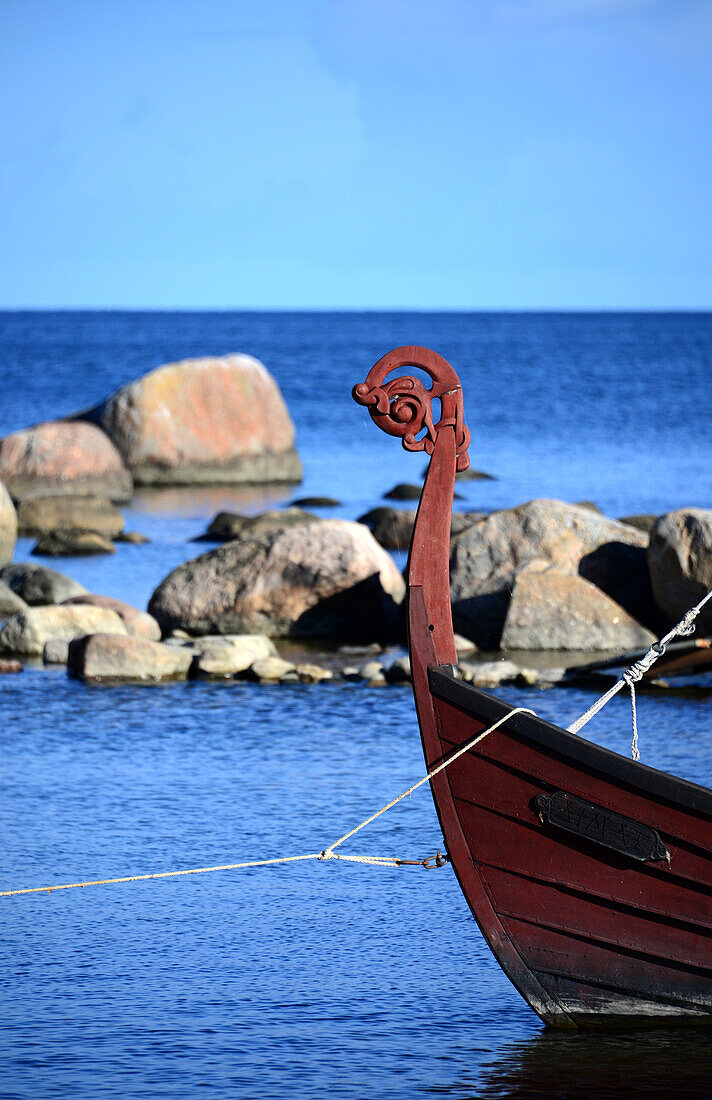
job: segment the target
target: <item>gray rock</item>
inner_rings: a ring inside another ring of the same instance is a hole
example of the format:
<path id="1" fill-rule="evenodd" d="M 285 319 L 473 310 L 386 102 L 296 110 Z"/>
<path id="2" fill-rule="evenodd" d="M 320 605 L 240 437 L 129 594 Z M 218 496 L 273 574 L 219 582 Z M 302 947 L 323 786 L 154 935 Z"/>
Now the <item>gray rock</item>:
<path id="1" fill-rule="evenodd" d="M 277 655 L 276 649 L 270 639 L 262 635 L 236 635 L 232 636 L 207 636 L 195 639 L 190 647 L 197 654 L 193 669 L 196 675 L 208 677 L 231 677 L 246 671 L 255 661 Z"/>
<path id="2" fill-rule="evenodd" d="M 69 647 L 68 672 L 71 677 L 90 683 L 156 682 L 186 679 L 193 658 L 190 653 L 158 643 L 131 637 L 112 634 L 97 633 L 72 642 Z"/>
<path id="3" fill-rule="evenodd" d="M 453 512 L 451 519 L 451 538 L 454 539 L 485 517 L 487 513 L 475 511 L 469 512 Z"/>
<path id="4" fill-rule="evenodd" d="M 581 577 L 562 572 L 550 567 L 540 571 L 531 567 L 520 572 L 516 579 L 506 618 L 501 644 L 504 650 L 568 650 L 591 651 L 648 647 L 656 640 L 655 636 L 637 622 L 620 606 L 598 588 Z"/>
<path id="5" fill-rule="evenodd" d="M 295 665 L 291 662 L 278 657 L 266 657 L 253 662 L 248 671 L 249 678 L 263 682 L 274 682 L 279 681 L 285 677 L 288 673 L 296 672 Z"/>
<path id="6" fill-rule="evenodd" d="M 515 508 L 494 512 L 474 524 L 453 540 L 450 561 L 453 613 L 456 629 L 474 641 L 482 649 L 496 649 L 499 644 L 515 579 L 520 570 L 532 560 L 542 559 L 573 575 L 580 572 L 619 602 L 632 614 L 642 606 L 650 614 L 654 614 L 644 553 L 647 540 L 642 532 L 581 507 L 554 500 L 536 500 Z"/>
<path id="7" fill-rule="evenodd" d="M 36 495 L 21 500 L 18 505 L 18 534 L 28 537 L 35 537 L 54 532 L 79 530 L 96 532 L 110 539 L 115 539 L 124 529 L 124 519 L 120 511 L 106 498 L 88 495 L 70 494 L 54 494 L 42 496 Z"/>
<path id="8" fill-rule="evenodd" d="M 71 556 L 87 556 L 99 554 L 114 554 L 116 549 L 112 541 L 105 536 L 90 530 L 61 530 L 47 533 L 41 536 L 31 550 L 31 555 L 60 557 Z"/>
<path id="9" fill-rule="evenodd" d="M 28 607 L 27 603 L 2 581 L 0 581 L 0 620 L 4 619 L 24 610 Z"/>
<path id="10" fill-rule="evenodd" d="M 360 679 L 360 669 L 356 666 L 349 665 L 341 668 L 340 675 L 342 679 L 352 682 Z"/>
<path id="11" fill-rule="evenodd" d="M 44 606 L 52 604 L 60 604 L 69 597 L 87 594 L 87 589 L 69 577 L 46 567 L 30 563 L 16 563 L 0 569 L 0 580 L 25 601 L 29 606 Z"/>
<path id="12" fill-rule="evenodd" d="M 698 508 L 686 508 L 671 512 L 659 517 L 651 531 L 648 558 L 654 596 L 669 625 L 673 625 L 712 588 L 712 511 Z M 712 610 L 708 604 L 697 620 L 697 633 L 704 634 L 712 632 Z"/>
<path id="13" fill-rule="evenodd" d="M 634 527 L 648 534 L 649 534 L 658 518 L 657 514 L 636 514 L 620 517 L 620 522 Z"/>
<path id="14" fill-rule="evenodd" d="M 69 646 L 69 641 L 65 639 L 51 639 L 44 645 L 43 656 L 43 661 L 45 665 L 66 665 L 68 660 Z"/>
<path id="15" fill-rule="evenodd" d="M 78 607 L 47 606 L 43 607 L 31 607 L 9 619 L 0 632 L 0 651 L 17 655 L 42 656 L 46 643 L 52 639 L 71 640 L 87 634 L 102 632 L 126 635 L 124 624 L 116 613 L 107 609 L 84 606 Z"/>
<path id="16" fill-rule="evenodd" d="M 402 510 L 384 506 L 372 510 L 359 517 L 358 522 L 366 526 L 371 532 L 378 543 L 387 550 L 405 550 L 409 548 L 416 515 L 416 510 Z"/>
<path id="17" fill-rule="evenodd" d="M 477 646 L 470 640 L 458 634 L 454 635 L 455 648 L 458 655 L 463 654 L 476 652 Z"/>
<path id="18" fill-rule="evenodd" d="M 459 662 L 457 669 L 462 680 L 484 689 L 498 686 L 503 683 L 514 683 L 520 671 L 519 666 L 508 660 L 502 659 L 495 661 L 471 662 Z"/>
<path id="19" fill-rule="evenodd" d="M 220 512 L 212 520 L 205 533 L 197 537 L 194 541 L 224 542 L 236 540 L 248 535 L 258 535 L 265 532 L 276 532 L 291 526 L 296 526 L 319 521 L 319 517 L 308 512 L 295 508 L 289 508 L 282 510 L 273 510 L 251 516 L 230 512 Z"/>
<path id="20" fill-rule="evenodd" d="M 0 567 L 12 561 L 17 535 L 17 515 L 10 495 L 2 481 L 0 481 Z"/>
<path id="21" fill-rule="evenodd" d="M 274 636 L 343 638 L 352 641 L 369 641 L 391 635 L 397 607 L 404 597 L 404 582 L 393 561 L 362 525 L 342 520 L 327 520 L 248 537 L 229 543 L 177 568 L 157 587 L 148 607 L 165 632 L 178 627 L 194 633 L 263 633 Z"/>
<path id="22" fill-rule="evenodd" d="M 158 641 L 162 638 L 160 628 L 154 618 L 148 614 L 122 601 L 107 596 L 91 594 L 86 594 L 69 598 L 63 602 L 63 606 L 75 606 L 82 605 L 98 607 L 114 611 L 122 619 L 128 635 L 145 639 L 151 641 Z"/>
<path id="23" fill-rule="evenodd" d="M 311 497 L 305 497 L 292 501 L 290 507 L 293 508 L 312 508 L 314 507 L 325 508 L 340 507 L 342 502 L 333 498 L 326 496 L 315 496 Z"/>
<path id="24" fill-rule="evenodd" d="M 358 669 L 354 678 L 358 678 L 364 680 L 369 681 L 379 676 L 383 675 L 384 667 L 380 661 L 375 660 L 371 660 L 366 662 Z M 342 675 L 347 671 L 343 670 Z"/>
<path id="25" fill-rule="evenodd" d="M 401 500 L 419 500 L 422 491 L 422 487 L 414 484 L 404 483 L 400 483 L 384 494 L 384 499 Z"/>
<path id="26" fill-rule="evenodd" d="M 324 681 L 333 679 L 333 671 L 311 663 L 304 663 L 296 665 L 296 671 L 300 682 L 310 684 L 319 683 Z"/>

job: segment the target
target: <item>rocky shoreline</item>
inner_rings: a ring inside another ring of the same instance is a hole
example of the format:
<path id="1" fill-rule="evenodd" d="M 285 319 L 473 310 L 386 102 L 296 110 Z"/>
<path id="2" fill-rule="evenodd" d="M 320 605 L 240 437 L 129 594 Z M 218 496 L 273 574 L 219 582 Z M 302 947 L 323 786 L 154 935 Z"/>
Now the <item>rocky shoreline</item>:
<path id="1" fill-rule="evenodd" d="M 408 547 L 420 485 L 400 485 L 383 493 L 384 500 L 403 501 L 403 508 L 384 503 L 354 520 L 328 518 L 328 510 L 340 505 L 332 497 L 303 498 L 286 507 L 253 515 L 221 511 L 196 540 L 212 547 L 174 568 L 155 588 L 145 611 L 103 594 L 90 593 L 67 576 L 41 565 L 13 561 L 17 537 L 37 539 L 31 554 L 60 557 L 117 552 L 117 544 L 147 541 L 139 532 L 127 532 L 117 504 L 130 498 L 134 484 L 193 484 L 300 479 L 292 422 L 274 381 L 259 361 L 238 355 L 166 365 L 123 388 L 92 411 L 16 433 L 0 441 L 0 673 L 19 672 L 25 663 L 65 665 L 70 676 L 88 683 L 161 682 L 194 678 L 313 684 L 345 680 L 379 686 L 409 682 L 405 644 L 404 580 L 390 552 Z M 453 619 L 460 636 L 458 675 L 484 688 L 510 682 L 545 687 L 571 681 L 565 670 L 600 655 L 646 649 L 712 586 L 712 511 L 685 507 L 662 515 L 608 518 L 589 503 L 537 500 L 490 512 L 458 510 L 453 514 L 450 564 Z M 266 437 L 250 411 L 252 401 L 272 406 L 261 418 L 280 428 Z M 712 633 L 712 612 L 701 619 L 698 634 Z"/>

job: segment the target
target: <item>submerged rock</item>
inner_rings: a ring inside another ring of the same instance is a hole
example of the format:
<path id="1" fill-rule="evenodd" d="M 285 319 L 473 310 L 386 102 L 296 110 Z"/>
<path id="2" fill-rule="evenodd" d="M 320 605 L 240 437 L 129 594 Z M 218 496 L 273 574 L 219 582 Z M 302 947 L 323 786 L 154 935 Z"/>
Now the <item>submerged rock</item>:
<path id="1" fill-rule="evenodd" d="M 340 507 L 342 502 L 334 498 L 326 496 L 314 496 L 297 499 L 291 502 L 290 508 L 310 508 L 314 507 L 325 508 Z"/>
<path id="2" fill-rule="evenodd" d="M 87 594 L 87 588 L 65 575 L 49 568 L 31 563 L 16 563 L 0 569 L 0 580 L 25 601 L 29 606 L 42 606 L 60 604 L 71 597 Z"/>
<path id="3" fill-rule="evenodd" d="M 152 616 L 122 601 L 108 596 L 87 593 L 83 595 L 74 596 L 64 601 L 62 606 L 91 606 L 107 609 L 116 613 L 123 622 L 128 635 L 152 641 L 159 641 L 161 637 L 160 627 Z"/>
<path id="4" fill-rule="evenodd" d="M 296 672 L 296 666 L 291 662 L 276 656 L 259 659 L 253 662 L 248 671 L 248 675 L 252 679 L 264 682 L 276 682 L 292 672 Z"/>
<path id="5" fill-rule="evenodd" d="M 504 650 L 601 650 L 647 648 L 656 640 L 655 635 L 635 621 L 623 608 L 590 582 L 577 575 L 568 574 L 546 565 L 541 571 L 534 566 L 521 571 L 516 578 L 501 641 Z"/>
<path id="6" fill-rule="evenodd" d="M 96 494 L 120 501 L 130 500 L 132 493 L 132 480 L 117 450 L 104 432 L 96 425 L 75 420 L 45 422 L 25 430 L 13 433 L 0 440 L 0 477 L 16 500 L 39 492 Z"/>
<path id="7" fill-rule="evenodd" d="M 384 494 L 384 499 L 401 500 L 419 500 L 422 490 L 422 486 L 409 483 L 400 483 Z"/>
<path id="8" fill-rule="evenodd" d="M 337 638 L 354 641 L 369 641 L 388 637 L 393 628 L 397 606 L 404 597 L 404 582 L 392 559 L 381 549 L 364 526 L 343 520 L 324 520 L 317 523 L 249 536 L 225 545 L 177 568 L 156 588 L 148 607 L 165 632 L 178 627 L 196 634 L 250 632 L 277 636 Z"/>
<path id="9" fill-rule="evenodd" d="M 357 522 L 366 526 L 371 532 L 378 543 L 387 550 L 405 550 L 409 548 L 417 510 L 403 510 L 384 506 L 371 510 L 360 517 Z"/>
<path id="10" fill-rule="evenodd" d="M 67 641 L 89 634 L 100 632 L 126 634 L 124 624 L 116 613 L 106 609 L 86 606 L 78 607 L 47 606 L 43 607 L 31 607 L 9 619 L 0 632 L 0 651 L 12 654 L 41 657 L 48 641 L 58 639 Z"/>
<path id="11" fill-rule="evenodd" d="M 89 683 L 113 683 L 126 681 L 156 682 L 186 679 L 192 662 L 192 655 L 178 648 L 138 638 L 112 634 L 96 633 L 72 642 L 69 647 L 68 666 L 68 675 Z"/>
<path id="12" fill-rule="evenodd" d="M 675 623 L 712 588 L 712 511 L 697 508 L 675 510 L 659 517 L 651 531 L 648 558 L 652 585 L 655 598 L 670 626 Z M 712 632 L 712 609 L 708 604 L 697 619 L 697 631 L 701 634 Z"/>
<path id="13" fill-rule="evenodd" d="M 17 515 L 11 497 L 2 481 L 0 481 L 0 567 L 12 561 L 17 537 Z"/>
<path id="14" fill-rule="evenodd" d="M 212 483 L 299 482 L 303 472 L 294 445 L 294 426 L 277 384 L 261 362 L 248 355 L 234 354 L 220 357 L 189 359 L 164 365 L 120 389 L 102 405 L 85 416 L 96 420 L 112 439 L 138 485 L 186 485 Z"/>
<path id="15" fill-rule="evenodd" d="M 518 573 L 532 560 L 541 559 L 572 575 L 579 573 L 593 582 L 637 618 L 654 617 L 655 613 L 645 559 L 646 536 L 642 532 L 578 506 L 555 500 L 535 500 L 518 507 L 494 512 L 475 523 L 453 540 L 450 563 L 453 615 L 456 628 L 484 649 L 496 649 L 500 642 L 512 588 Z"/>
<path id="16" fill-rule="evenodd" d="M 196 655 L 192 672 L 200 676 L 221 678 L 234 676 L 246 671 L 257 660 L 277 656 L 277 651 L 272 640 L 263 635 L 212 635 L 194 639 L 190 644 L 190 648 Z"/>

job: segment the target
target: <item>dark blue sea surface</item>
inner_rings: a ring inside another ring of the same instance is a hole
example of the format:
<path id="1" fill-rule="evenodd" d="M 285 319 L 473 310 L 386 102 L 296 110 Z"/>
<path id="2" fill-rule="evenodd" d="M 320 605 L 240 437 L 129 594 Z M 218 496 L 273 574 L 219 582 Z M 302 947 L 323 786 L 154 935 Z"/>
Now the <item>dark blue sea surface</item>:
<path id="1" fill-rule="evenodd" d="M 450 871 L 307 862 L 280 866 L 0 899 L 1 1097 L 81 1097 L 394 1098 L 712 1096 L 708 1033 L 655 1032 L 594 1037 L 548 1033 L 496 967 Z M 400 343 L 425 343 L 446 354 L 463 378 L 474 465 L 497 475 L 498 481 L 461 483 L 462 508 L 492 508 L 543 495 L 592 500 L 612 515 L 664 510 L 686 504 L 712 507 L 709 466 L 712 425 L 707 409 L 712 351 L 711 315 L 252 314 L 0 314 L 4 377 L 0 434 L 90 405 L 121 383 L 166 360 L 243 350 L 261 357 L 279 381 L 295 421 L 307 476 L 299 489 L 141 493 L 127 510 L 127 523 L 152 537 L 149 547 L 120 546 L 112 558 L 50 562 L 91 588 L 142 604 L 171 567 L 205 548 L 188 542 L 219 507 L 261 508 L 307 493 L 335 495 L 353 519 L 398 480 L 418 480 L 425 462 L 379 434 L 348 394 L 382 352 Z M 62 669 L 32 668 L 0 679 L 0 889 L 42 885 L 317 852 L 422 776 L 423 765 L 412 698 L 407 688 L 379 690 L 343 683 L 267 687 L 243 683 L 90 688 L 66 678 Z M 701 692 L 644 694 L 639 699 L 641 750 L 645 763 L 712 785 L 710 696 Z M 443 843 L 429 792 L 423 787 L 344 846 L 351 853 L 423 858 Z M 587 691 L 506 689 L 507 698 L 565 726 L 596 698 Z M 587 736 L 625 755 L 630 750 L 630 704 L 619 696 L 586 728 Z"/>

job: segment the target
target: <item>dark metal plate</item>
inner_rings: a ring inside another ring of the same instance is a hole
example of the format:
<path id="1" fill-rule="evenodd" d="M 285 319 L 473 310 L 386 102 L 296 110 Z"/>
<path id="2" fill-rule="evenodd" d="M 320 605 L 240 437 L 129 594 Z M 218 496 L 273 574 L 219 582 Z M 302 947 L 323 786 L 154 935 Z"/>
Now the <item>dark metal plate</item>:
<path id="1" fill-rule="evenodd" d="M 558 790 L 549 795 L 537 795 L 533 801 L 536 811 L 542 822 L 641 862 L 670 861 L 670 854 L 656 830 L 648 826 L 581 799 L 564 791 Z"/>

